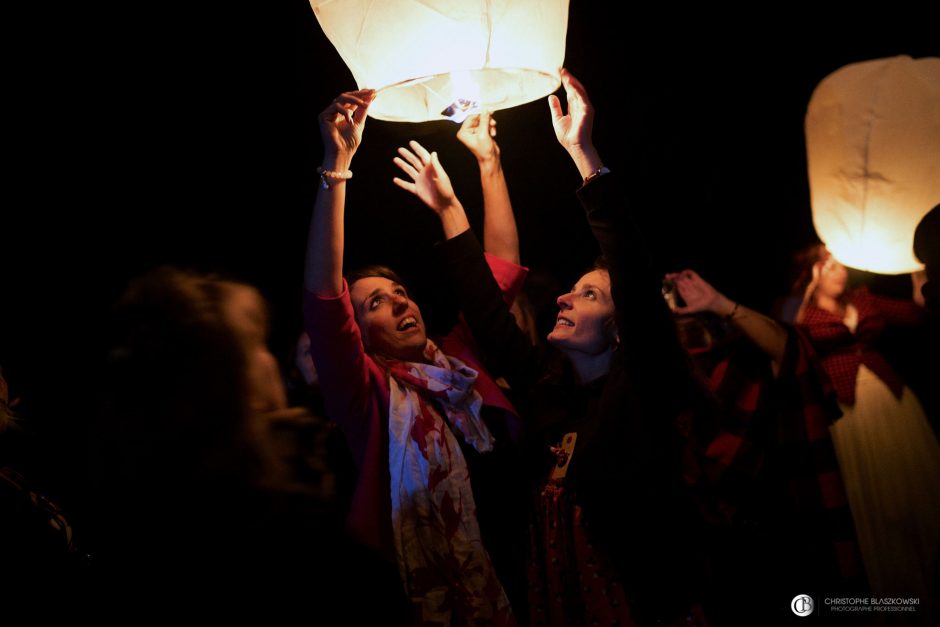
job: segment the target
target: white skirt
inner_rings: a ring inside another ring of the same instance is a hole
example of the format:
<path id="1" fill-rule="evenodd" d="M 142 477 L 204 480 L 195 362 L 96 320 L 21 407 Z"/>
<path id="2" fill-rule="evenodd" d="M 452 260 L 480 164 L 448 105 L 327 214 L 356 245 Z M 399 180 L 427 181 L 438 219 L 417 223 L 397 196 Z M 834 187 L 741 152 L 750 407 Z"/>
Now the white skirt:
<path id="1" fill-rule="evenodd" d="M 921 602 L 915 623 L 927 625 L 929 611 L 926 605 L 936 573 L 940 524 L 940 445 L 919 402 L 910 389 L 905 386 L 900 399 L 896 398 L 884 382 L 862 364 L 856 382 L 856 402 L 854 406 L 841 405 L 844 414 L 830 429 L 843 478 L 873 596 L 919 597 Z"/>

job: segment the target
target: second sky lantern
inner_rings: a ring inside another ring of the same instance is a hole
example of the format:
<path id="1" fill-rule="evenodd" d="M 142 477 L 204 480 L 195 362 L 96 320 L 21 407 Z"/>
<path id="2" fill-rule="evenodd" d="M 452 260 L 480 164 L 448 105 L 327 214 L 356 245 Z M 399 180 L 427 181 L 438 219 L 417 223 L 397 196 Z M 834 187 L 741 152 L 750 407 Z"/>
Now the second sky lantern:
<path id="1" fill-rule="evenodd" d="M 899 56 L 847 65 L 826 77 L 814 91 L 806 114 L 805 125 L 813 219 L 819 237 L 841 263 L 855 268 L 885 274 L 903 274 L 920 269 L 921 265 L 913 256 L 913 232 L 920 219 L 940 201 L 940 58 Z"/>

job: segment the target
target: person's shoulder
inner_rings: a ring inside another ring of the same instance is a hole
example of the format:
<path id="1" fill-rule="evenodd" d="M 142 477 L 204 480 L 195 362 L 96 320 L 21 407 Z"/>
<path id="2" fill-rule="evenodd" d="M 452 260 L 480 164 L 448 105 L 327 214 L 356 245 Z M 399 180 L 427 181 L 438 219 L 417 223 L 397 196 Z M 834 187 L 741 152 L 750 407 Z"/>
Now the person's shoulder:
<path id="1" fill-rule="evenodd" d="M 860 285 L 851 289 L 848 294 L 848 300 L 863 299 L 871 299 L 873 296 L 870 290 L 867 285 Z"/>
<path id="2" fill-rule="evenodd" d="M 885 301 L 891 299 L 886 299 L 875 294 L 866 286 L 862 285 L 854 288 L 848 294 L 846 300 L 847 304 L 854 306 L 862 315 L 867 315 L 884 307 Z"/>

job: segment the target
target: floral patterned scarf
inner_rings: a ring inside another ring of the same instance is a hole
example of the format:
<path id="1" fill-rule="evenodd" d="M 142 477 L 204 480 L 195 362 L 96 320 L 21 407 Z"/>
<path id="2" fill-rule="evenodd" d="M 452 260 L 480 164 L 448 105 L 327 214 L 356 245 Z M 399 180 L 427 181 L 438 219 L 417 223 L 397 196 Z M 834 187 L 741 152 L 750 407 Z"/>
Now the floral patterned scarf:
<path id="1" fill-rule="evenodd" d="M 482 542 L 467 466 L 455 433 L 480 453 L 491 451 L 495 440 L 481 418 L 482 397 L 473 387 L 479 373 L 458 360 L 445 355 L 429 340 L 423 354 L 429 363 L 383 360 L 390 376 L 389 457 L 393 532 L 401 576 L 413 609 L 415 625 L 515 625 L 508 600 Z"/>

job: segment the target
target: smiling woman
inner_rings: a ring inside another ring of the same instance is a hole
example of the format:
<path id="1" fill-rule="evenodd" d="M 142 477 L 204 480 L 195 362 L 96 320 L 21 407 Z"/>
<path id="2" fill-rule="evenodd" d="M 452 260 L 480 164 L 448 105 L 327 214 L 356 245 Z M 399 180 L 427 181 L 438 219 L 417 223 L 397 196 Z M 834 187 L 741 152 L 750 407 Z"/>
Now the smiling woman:
<path id="1" fill-rule="evenodd" d="M 440 248 L 450 280 L 456 287 L 462 310 L 493 371 L 502 374 L 518 397 L 525 416 L 536 476 L 529 538 L 529 611 L 533 624 L 701 625 L 694 586 L 700 583 L 692 541 L 696 515 L 681 477 L 682 436 L 678 427 L 701 402 L 661 294 L 661 284 L 651 272 L 642 241 L 622 208 L 623 192 L 602 162 L 591 140 L 593 111 L 582 84 L 562 69 L 568 104 L 568 115 L 554 96 L 549 100 L 556 134 L 585 179 L 578 194 L 606 264 L 583 275 L 569 292 L 558 297 L 559 312 L 548 340 L 558 353 L 548 353 L 533 345 L 519 328 L 490 273 L 479 245 L 468 228 L 453 228 L 466 221 L 462 209 L 436 156 L 414 142 L 396 163 L 415 183 L 401 186 L 414 192 L 441 218 L 446 240 Z"/>
<path id="2" fill-rule="evenodd" d="M 615 321 L 615 307 L 611 292 L 611 284 L 609 271 L 602 257 L 593 270 L 583 275 L 571 291 L 558 297 L 556 301 L 560 309 L 555 326 L 548 336 L 548 341 L 565 354 L 584 381 L 594 380 L 599 374 L 606 374 L 610 367 L 610 360 L 620 339 Z"/>
<path id="3" fill-rule="evenodd" d="M 504 546 L 514 553 L 522 544 L 525 517 L 511 515 L 521 500 L 513 490 L 519 474 L 512 469 L 511 436 L 519 431 L 514 409 L 473 353 L 467 330 L 461 325 L 436 342 L 428 340 L 421 310 L 409 296 L 402 280 L 390 269 L 375 265 L 342 277 L 344 242 L 343 226 L 348 169 L 360 141 L 367 111 L 375 93 L 367 90 L 342 94 L 320 115 L 320 128 L 326 151 L 310 232 L 305 283 L 305 323 L 328 412 L 345 433 L 360 472 L 349 517 L 350 528 L 361 542 L 396 561 L 415 623 L 516 625 L 505 589 L 524 579 L 523 564 L 503 555 Z M 510 303 L 526 272 L 516 264 L 494 256 L 489 259 L 492 272 Z"/>

